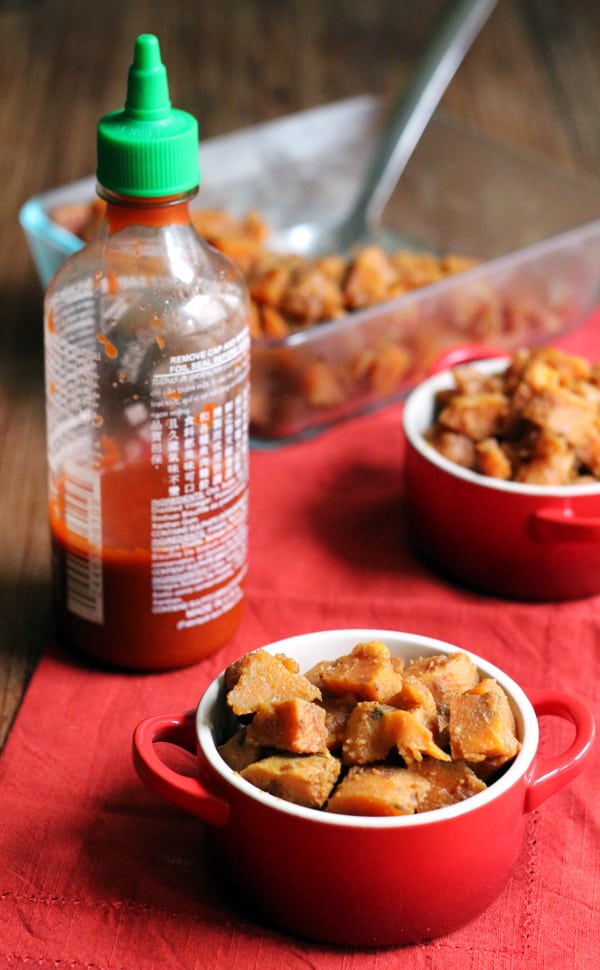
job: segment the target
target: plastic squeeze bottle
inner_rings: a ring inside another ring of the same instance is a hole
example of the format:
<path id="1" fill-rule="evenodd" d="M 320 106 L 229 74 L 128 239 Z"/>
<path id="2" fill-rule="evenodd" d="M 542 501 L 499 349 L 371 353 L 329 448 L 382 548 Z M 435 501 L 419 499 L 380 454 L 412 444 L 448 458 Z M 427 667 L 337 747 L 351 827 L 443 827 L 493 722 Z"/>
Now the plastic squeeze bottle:
<path id="1" fill-rule="evenodd" d="M 59 638 L 105 663 L 131 669 L 156 670 L 188 665 L 214 652 L 231 637 L 241 620 L 247 557 L 249 336 L 247 291 L 234 265 L 203 243 L 191 225 L 188 204 L 199 185 L 197 121 L 190 115 L 172 108 L 157 38 L 147 34 L 137 37 L 124 109 L 104 116 L 98 124 L 98 193 L 106 202 L 106 223 L 96 240 L 62 264 L 48 288 L 45 303 L 45 333 L 49 503 L 57 631 Z"/>

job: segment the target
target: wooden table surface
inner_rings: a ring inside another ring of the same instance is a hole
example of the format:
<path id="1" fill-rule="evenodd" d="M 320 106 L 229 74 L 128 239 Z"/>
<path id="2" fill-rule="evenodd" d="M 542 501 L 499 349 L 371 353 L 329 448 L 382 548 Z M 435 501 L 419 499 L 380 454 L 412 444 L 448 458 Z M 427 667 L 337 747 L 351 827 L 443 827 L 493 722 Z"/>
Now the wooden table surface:
<path id="1" fill-rule="evenodd" d="M 90 174 L 95 168 L 95 127 L 98 116 L 121 105 L 135 35 L 145 31 L 157 33 L 168 69 L 173 103 L 197 115 L 204 138 L 290 112 L 361 93 L 393 94 L 402 84 L 442 3 L 436 0 L 131 0 L 0 0 L 0 214 L 0 308 L 3 343 L 0 367 L 0 747 L 4 742 L 51 626 L 49 548 L 46 517 L 42 313 L 41 289 L 18 220 L 18 209 L 31 195 Z M 519 145 L 599 186 L 600 182 L 600 21 L 597 0 L 500 0 L 442 100 L 443 109 L 479 129 Z"/>

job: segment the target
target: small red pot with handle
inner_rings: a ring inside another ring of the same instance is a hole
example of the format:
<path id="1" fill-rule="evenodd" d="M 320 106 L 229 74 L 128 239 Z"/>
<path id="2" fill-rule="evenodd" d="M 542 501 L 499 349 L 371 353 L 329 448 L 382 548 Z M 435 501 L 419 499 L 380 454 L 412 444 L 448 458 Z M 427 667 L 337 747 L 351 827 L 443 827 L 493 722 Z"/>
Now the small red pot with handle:
<path id="1" fill-rule="evenodd" d="M 137 726 L 133 740 L 134 762 L 141 779 L 156 793 L 211 825 L 214 854 L 231 887 L 241 894 L 263 921 L 296 935 L 335 944 L 363 946 L 397 945 L 430 939 L 453 930 L 475 917 L 501 893 L 517 862 L 528 813 L 580 773 L 593 747 L 594 723 L 588 708 L 576 699 L 555 691 L 524 691 L 504 673 L 477 656 L 471 655 L 482 675 L 495 678 L 506 692 L 515 714 L 522 749 L 506 772 L 485 790 L 453 806 L 416 815 L 380 818 L 345 816 L 297 806 L 256 788 L 228 767 L 217 751 L 226 725 L 223 674 L 209 685 L 195 712 L 150 717 Z M 346 654 L 358 643 L 378 639 L 404 659 L 450 652 L 459 648 L 438 640 L 406 633 L 366 629 L 318 632 L 281 641 L 264 648 L 294 658 L 305 671 L 319 661 Z M 550 758 L 538 755 L 538 716 L 553 715 L 574 723 L 575 735 L 567 750 Z M 165 740 L 197 754 L 198 777 L 184 776 L 163 762 L 156 744 Z"/>
<path id="2" fill-rule="evenodd" d="M 489 374 L 505 370 L 511 359 L 484 347 L 456 348 L 437 362 L 435 374 L 416 387 L 405 402 L 403 424 L 407 445 L 405 465 L 405 504 L 409 538 L 417 554 L 432 567 L 454 581 L 486 594 L 525 601 L 571 600 L 600 593 L 600 483 L 566 486 L 532 485 L 494 479 L 466 469 L 442 456 L 423 436 L 434 420 L 436 393 L 453 385 L 452 368 L 460 363 L 478 360 L 477 368 Z"/>

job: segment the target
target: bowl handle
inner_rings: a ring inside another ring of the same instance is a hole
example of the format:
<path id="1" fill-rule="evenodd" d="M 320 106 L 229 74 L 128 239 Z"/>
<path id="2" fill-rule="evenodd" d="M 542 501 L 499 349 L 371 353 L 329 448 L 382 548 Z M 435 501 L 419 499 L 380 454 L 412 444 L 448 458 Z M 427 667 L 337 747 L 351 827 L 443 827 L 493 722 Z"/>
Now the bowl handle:
<path id="1" fill-rule="evenodd" d="M 537 509 L 528 519 L 528 532 L 531 539 L 538 542 L 562 540 L 567 541 L 597 541 L 600 537 L 600 517 L 594 516 L 585 517 L 576 515 L 571 508 L 548 507 Z"/>
<path id="2" fill-rule="evenodd" d="M 584 703 L 569 695 L 558 691 L 542 691 L 532 690 L 527 692 L 538 717 L 547 715 L 559 717 L 572 723 L 575 727 L 575 737 L 567 749 L 560 754 L 548 757 L 538 757 L 534 760 L 526 791 L 525 802 L 525 812 L 531 811 L 577 776 L 582 770 L 592 751 L 595 735 L 595 725 L 592 713 Z"/>
<path id="3" fill-rule="evenodd" d="M 464 364 L 479 360 L 493 358 L 504 358 L 508 356 L 507 350 L 492 347 L 481 344 L 466 344 L 452 347 L 440 353 L 431 364 L 428 373 L 430 377 L 442 371 Z"/>
<path id="4" fill-rule="evenodd" d="M 160 715 L 148 718 L 139 723 L 133 735 L 133 760 L 137 773 L 147 787 L 168 801 L 215 826 L 222 826 L 227 823 L 230 811 L 227 803 L 203 787 L 199 779 L 178 772 L 166 764 L 160 757 L 156 748 L 156 742 L 167 742 L 196 755 L 197 747 L 195 728 L 195 710 L 175 715 Z"/>

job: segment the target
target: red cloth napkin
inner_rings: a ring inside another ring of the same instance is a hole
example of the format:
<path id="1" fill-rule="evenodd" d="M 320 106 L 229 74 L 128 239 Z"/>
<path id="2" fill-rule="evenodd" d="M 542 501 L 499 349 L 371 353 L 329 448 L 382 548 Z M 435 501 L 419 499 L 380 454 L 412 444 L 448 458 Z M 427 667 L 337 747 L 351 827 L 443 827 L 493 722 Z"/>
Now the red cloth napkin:
<path id="1" fill-rule="evenodd" d="M 575 603 L 531 605 L 499 601 L 454 587 L 419 565 L 405 545 L 402 501 L 403 443 L 399 405 L 331 429 L 315 440 L 251 454 L 251 559 L 245 620 L 234 642 L 214 657 L 184 671 L 140 676 L 100 671 L 53 648 L 46 651 L 35 674 L 0 762 L 0 967 L 84 970 L 192 970 L 215 966 L 235 970 L 320 967 L 324 970 L 459 969 L 481 970 L 588 970 L 598 962 L 600 905 L 600 777 L 598 752 L 584 774 L 530 815 L 519 864 L 505 892 L 481 917 L 455 933 L 425 945 L 366 952 L 307 943 L 248 921 L 217 888 L 202 855 L 211 830 L 144 789 L 131 764 L 131 736 L 137 721 L 151 714 L 174 713 L 194 706 L 207 683 L 233 658 L 274 639 L 316 629 L 348 626 L 402 629 L 447 639 L 490 659 L 524 686 L 560 687 L 583 698 L 597 711 L 600 679 L 600 596 Z M 563 341 L 564 347 L 600 358 L 600 317 L 597 313 L 585 328 Z M 565 745 L 564 733 L 554 719 L 542 719 L 543 746 Z"/>

